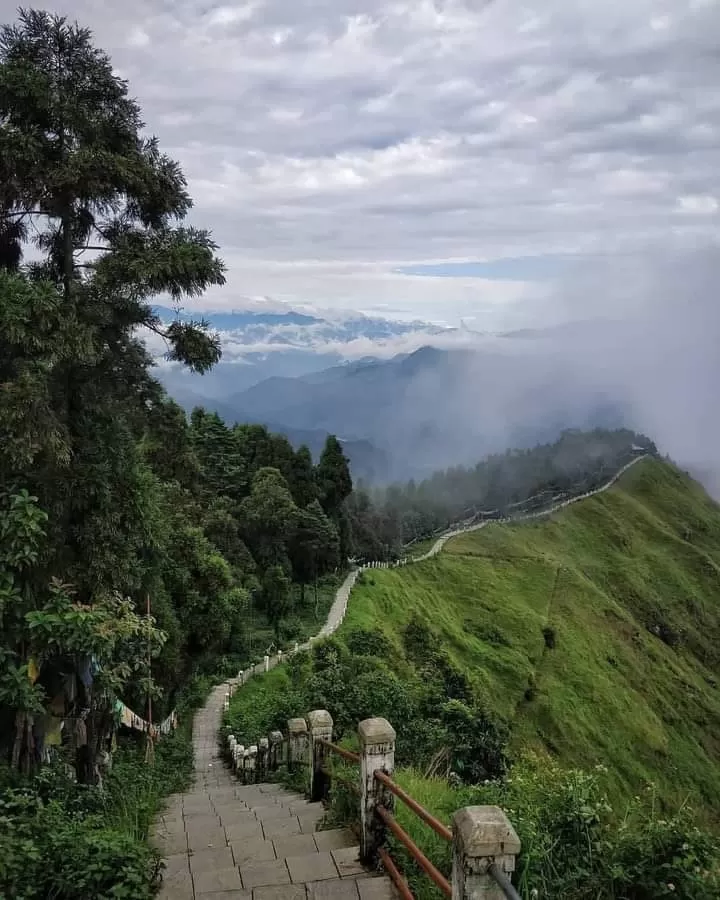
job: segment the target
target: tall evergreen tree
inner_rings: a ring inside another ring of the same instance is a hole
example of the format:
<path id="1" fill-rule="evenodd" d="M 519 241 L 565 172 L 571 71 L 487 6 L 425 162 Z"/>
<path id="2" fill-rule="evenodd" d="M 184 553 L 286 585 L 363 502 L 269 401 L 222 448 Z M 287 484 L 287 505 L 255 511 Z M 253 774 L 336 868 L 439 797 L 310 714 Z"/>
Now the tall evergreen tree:
<path id="1" fill-rule="evenodd" d="M 343 503 L 352 491 L 352 481 L 350 473 L 348 460 L 337 437 L 329 434 L 316 469 L 316 481 L 321 504 L 326 513 L 333 518 L 337 518 Z"/>
<path id="2" fill-rule="evenodd" d="M 43 11 L 20 11 L 19 24 L 0 29 L 0 231 L 7 249 L 6 265 L 19 255 L 21 240 L 28 237 L 31 220 L 38 226 L 37 246 L 45 253 L 45 261 L 34 268 L 61 283 L 66 304 L 112 332 L 142 325 L 160 332 L 169 342 L 169 355 L 203 372 L 219 358 L 219 342 L 192 323 L 176 322 L 164 330 L 146 302 L 157 293 L 168 292 L 176 299 L 201 294 L 209 284 L 223 284 L 223 264 L 213 255 L 215 247 L 207 232 L 172 225 L 183 220 L 192 204 L 179 165 L 159 151 L 157 140 L 140 136 L 144 126 L 138 105 L 128 97 L 128 85 L 114 73 L 108 56 L 93 46 L 89 30 Z M 92 292 L 76 290 L 91 283 Z M 88 251 L 95 259 L 84 261 Z"/>
<path id="3" fill-rule="evenodd" d="M 42 260 L 26 266 L 27 277 L 45 282 L 28 307 L 28 315 L 48 314 L 36 336 L 31 336 L 26 314 L 11 304 L 12 327 L 4 335 L 13 386 L 2 399 L 18 420 L 29 403 L 23 386 L 32 382 L 32 416 L 24 431 L 24 447 L 41 420 L 51 425 L 43 442 L 52 452 L 32 450 L 32 466 L 4 457 L 4 478 L 27 483 L 49 515 L 47 569 L 73 579 L 83 600 L 102 589 L 136 590 L 152 544 L 152 493 L 135 444 L 146 426 L 148 408 L 161 401 L 162 391 L 149 373 L 151 361 L 136 332 L 142 325 L 163 335 L 168 343 L 168 356 L 202 372 L 219 359 L 219 340 L 201 323 L 175 322 L 164 328 L 149 305 L 156 294 L 167 293 L 177 299 L 200 294 L 208 285 L 223 283 L 223 268 L 208 233 L 181 226 L 191 204 L 180 167 L 159 150 L 156 139 L 143 137 L 139 108 L 128 96 L 127 84 L 114 74 L 108 57 L 93 46 L 89 31 L 45 12 L 21 11 L 18 23 L 0 31 L 0 268 L 18 268 L 31 221 Z M 22 344 L 40 338 L 44 353 L 52 354 L 44 367 L 29 360 Z M 16 298 L 31 288 L 13 285 L 7 291 Z M 56 334 L 49 329 L 51 319 L 59 323 Z"/>
<path id="4" fill-rule="evenodd" d="M 335 568 L 339 562 L 339 540 L 337 527 L 326 515 L 318 501 L 315 500 L 304 509 L 298 511 L 296 530 L 290 544 L 290 554 L 294 577 L 301 585 L 301 603 L 305 601 L 305 585 L 316 585 L 318 577 Z"/>
<path id="5" fill-rule="evenodd" d="M 315 482 L 312 455 L 307 445 L 301 445 L 295 453 L 292 465 L 290 484 L 294 499 L 299 507 L 306 508 L 317 496 L 317 488 Z"/>

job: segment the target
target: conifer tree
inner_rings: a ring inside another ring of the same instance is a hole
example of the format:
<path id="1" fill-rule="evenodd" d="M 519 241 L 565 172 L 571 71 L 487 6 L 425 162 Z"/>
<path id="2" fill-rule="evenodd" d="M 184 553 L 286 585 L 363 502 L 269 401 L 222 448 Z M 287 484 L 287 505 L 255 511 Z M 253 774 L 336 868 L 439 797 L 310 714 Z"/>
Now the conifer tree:
<path id="1" fill-rule="evenodd" d="M 160 152 L 156 139 L 143 136 L 139 106 L 129 97 L 127 84 L 113 72 L 109 58 L 93 45 L 90 31 L 46 12 L 21 10 L 17 24 L 0 28 L 0 268 L 15 271 L 15 281 L 3 282 L 2 339 L 8 389 L 1 397 L 5 422 L 28 421 L 0 449 L 0 471 L 6 484 L 28 486 L 49 516 L 44 578 L 58 573 L 73 583 L 83 601 L 104 590 L 137 591 L 151 562 L 156 499 L 137 444 L 147 425 L 147 412 L 162 400 L 162 390 L 150 374 L 151 359 L 137 332 L 143 326 L 167 340 L 168 356 L 202 373 L 220 357 L 219 340 L 201 323 L 177 321 L 164 328 L 150 306 L 157 294 L 170 294 L 178 303 L 224 281 L 223 266 L 208 233 L 182 224 L 192 204 L 179 165 Z M 25 243 L 32 235 L 42 259 L 22 265 Z"/>
<path id="2" fill-rule="evenodd" d="M 337 518 L 344 500 L 352 493 L 352 481 L 349 469 L 349 464 L 338 438 L 330 434 L 327 439 L 316 470 L 316 480 L 321 504 L 326 513 L 333 518 Z"/>

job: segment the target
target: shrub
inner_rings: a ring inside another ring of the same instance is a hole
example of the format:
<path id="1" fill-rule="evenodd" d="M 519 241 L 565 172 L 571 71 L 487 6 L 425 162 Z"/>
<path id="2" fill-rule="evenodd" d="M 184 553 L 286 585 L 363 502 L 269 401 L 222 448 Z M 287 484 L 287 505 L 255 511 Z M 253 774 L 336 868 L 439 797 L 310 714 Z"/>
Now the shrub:
<path id="1" fill-rule="evenodd" d="M 545 626 L 542 630 L 545 645 L 547 649 L 554 649 L 556 645 L 556 632 L 554 628 L 550 626 Z"/>
<path id="2" fill-rule="evenodd" d="M 483 641 L 494 646 L 500 646 L 511 647 L 512 643 L 505 633 L 497 626 L 493 624 L 480 623 L 476 623 L 471 620 L 466 620 L 464 624 L 466 631 Z"/>
<path id="3" fill-rule="evenodd" d="M 459 700 L 451 700 L 442 707 L 441 719 L 447 731 L 453 769 L 467 782 L 473 782 L 499 778 L 505 774 L 508 765 L 507 748 L 509 733 L 507 726 L 494 719 L 484 710 L 471 708 Z"/>
<path id="4" fill-rule="evenodd" d="M 384 659 L 390 658 L 394 651 L 393 645 L 379 628 L 372 629 L 358 629 L 351 632 L 345 637 L 345 642 L 351 654 L 359 656 L 374 656 Z"/>

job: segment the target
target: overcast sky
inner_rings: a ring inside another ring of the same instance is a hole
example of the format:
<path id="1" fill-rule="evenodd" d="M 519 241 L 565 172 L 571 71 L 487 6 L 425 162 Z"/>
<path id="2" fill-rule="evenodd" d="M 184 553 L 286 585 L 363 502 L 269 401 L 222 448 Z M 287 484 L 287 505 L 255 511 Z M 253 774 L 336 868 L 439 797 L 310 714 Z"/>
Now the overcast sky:
<path id="1" fill-rule="evenodd" d="M 679 253 L 702 251 L 717 242 L 720 192 L 720 7 L 717 0 L 315 0 L 254 0 L 219 4 L 206 0 L 68 0 L 44 5 L 87 24 L 129 84 L 164 149 L 182 162 L 196 204 L 192 221 L 213 230 L 229 268 L 229 286 L 204 300 L 212 308 L 241 306 L 243 296 L 263 296 L 457 324 L 461 315 L 482 329 L 522 326 L 550 313 L 547 299 L 567 273 L 593 272 L 592 284 L 601 289 L 603 267 L 619 259 L 636 272 Z M 14 19 L 15 3 L 0 0 L 3 21 Z M 583 298 L 578 296 L 573 314 L 583 315 Z"/>

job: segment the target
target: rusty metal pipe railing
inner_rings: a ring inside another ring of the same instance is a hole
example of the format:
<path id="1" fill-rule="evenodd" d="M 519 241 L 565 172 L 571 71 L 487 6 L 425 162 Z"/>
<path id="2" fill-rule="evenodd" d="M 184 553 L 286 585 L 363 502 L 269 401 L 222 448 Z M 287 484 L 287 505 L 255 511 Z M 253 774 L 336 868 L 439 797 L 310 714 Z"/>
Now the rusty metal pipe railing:
<path id="1" fill-rule="evenodd" d="M 394 884 L 403 900 L 414 900 L 414 897 L 408 886 L 394 862 L 388 853 L 384 848 L 380 848 L 378 852 L 381 861 L 384 867 Z"/>
<path id="2" fill-rule="evenodd" d="M 360 755 L 351 751 L 344 749 L 333 743 L 319 737 L 315 742 L 322 745 L 334 753 L 340 756 L 349 762 L 360 763 Z"/>
<path id="3" fill-rule="evenodd" d="M 522 900 L 521 896 L 514 887 L 506 874 L 498 864 L 494 862 L 488 868 L 488 872 L 501 889 L 508 900 Z"/>
<path id="4" fill-rule="evenodd" d="M 386 773 L 381 770 L 375 770 L 374 775 L 375 779 L 382 783 L 391 793 L 399 799 L 407 806 L 437 834 L 442 838 L 452 843 L 452 832 L 428 811 L 417 802 L 391 779 Z"/>
<path id="5" fill-rule="evenodd" d="M 375 811 L 386 826 L 393 834 L 406 848 L 412 857 L 431 879 L 447 897 L 451 897 L 452 893 L 450 883 L 434 865 L 426 857 L 407 833 L 397 822 L 390 812 L 382 806 L 376 806 Z"/>

